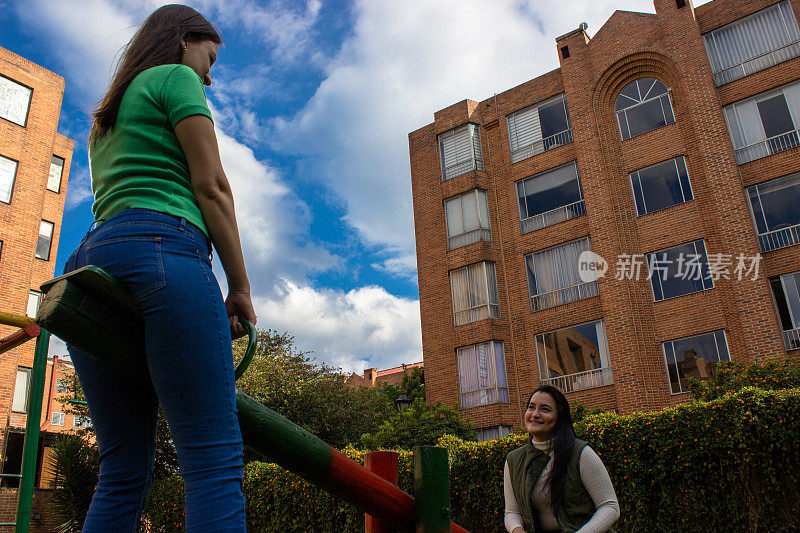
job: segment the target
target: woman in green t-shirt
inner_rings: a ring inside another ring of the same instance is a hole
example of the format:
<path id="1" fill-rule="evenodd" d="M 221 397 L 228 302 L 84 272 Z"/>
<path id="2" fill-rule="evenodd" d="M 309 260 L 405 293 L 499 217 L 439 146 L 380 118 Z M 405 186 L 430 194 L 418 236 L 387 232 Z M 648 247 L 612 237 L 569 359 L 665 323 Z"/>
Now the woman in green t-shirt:
<path id="1" fill-rule="evenodd" d="M 222 40 L 212 24 L 192 8 L 172 4 L 153 11 L 128 44 L 109 88 L 96 113 L 89 145 L 96 225 L 66 263 L 65 272 L 91 263 L 105 269 L 131 291 L 145 317 L 146 357 L 154 388 L 141 388 L 75 348 L 69 350 L 88 403 L 100 451 L 100 476 L 83 531 L 135 532 L 153 473 L 157 411 L 160 404 L 169 423 L 186 489 L 186 531 L 246 531 L 242 490 L 243 448 L 236 413 L 231 339 L 245 334 L 239 319 L 256 322 L 235 216 L 231 189 L 221 165 L 217 142 L 203 87 L 211 83 L 210 71 Z M 212 243 L 226 273 L 228 294 L 224 302 L 211 266 Z"/>

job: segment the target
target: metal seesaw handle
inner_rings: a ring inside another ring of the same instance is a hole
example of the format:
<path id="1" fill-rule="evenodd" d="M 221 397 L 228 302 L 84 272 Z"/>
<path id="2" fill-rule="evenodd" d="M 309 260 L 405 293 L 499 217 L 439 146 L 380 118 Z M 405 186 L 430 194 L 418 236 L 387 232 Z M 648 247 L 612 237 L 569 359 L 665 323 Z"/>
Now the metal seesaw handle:
<path id="1" fill-rule="evenodd" d="M 241 377 L 248 367 L 254 356 L 257 345 L 258 338 L 256 329 L 252 323 L 246 320 L 242 320 L 241 323 L 248 331 L 248 345 L 244 357 L 238 365 L 235 371 L 235 379 L 237 380 Z"/>

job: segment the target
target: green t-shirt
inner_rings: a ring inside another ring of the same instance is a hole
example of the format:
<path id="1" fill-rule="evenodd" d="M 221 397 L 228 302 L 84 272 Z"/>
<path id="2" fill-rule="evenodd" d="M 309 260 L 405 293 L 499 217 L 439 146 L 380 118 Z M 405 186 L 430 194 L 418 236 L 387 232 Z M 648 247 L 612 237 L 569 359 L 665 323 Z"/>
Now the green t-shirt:
<path id="1" fill-rule="evenodd" d="M 201 79 L 189 66 L 169 64 L 147 69 L 134 78 L 124 94 L 115 125 L 102 139 L 90 146 L 90 164 L 94 198 L 93 211 L 96 221 L 104 220 L 123 210 L 133 208 L 145 208 L 185 218 L 208 234 L 204 221 L 192 188 L 186 159 L 174 132 L 174 126 L 185 117 L 199 114 L 211 117 Z"/>

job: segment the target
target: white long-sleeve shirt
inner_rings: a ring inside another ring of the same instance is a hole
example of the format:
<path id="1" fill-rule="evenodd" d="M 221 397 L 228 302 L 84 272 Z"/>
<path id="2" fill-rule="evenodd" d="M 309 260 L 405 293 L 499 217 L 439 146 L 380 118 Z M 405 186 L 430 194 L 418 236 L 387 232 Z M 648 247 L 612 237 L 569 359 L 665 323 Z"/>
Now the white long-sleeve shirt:
<path id="1" fill-rule="evenodd" d="M 592 499 L 596 509 L 592 518 L 576 533 L 604 533 L 618 520 L 620 514 L 618 501 L 608 473 L 597 453 L 588 446 L 584 446 L 579 463 L 581 481 Z M 545 483 L 552 465 L 551 459 L 538 479 L 533 495 L 534 504 L 540 520 L 542 528 L 555 530 L 559 529 L 555 514 L 550 504 L 549 489 Z M 512 488 L 508 462 L 504 466 L 504 488 L 505 506 L 504 523 L 508 533 L 518 527 L 524 528 L 524 522 Z M 534 446 L 551 456 L 550 443 L 532 441 Z"/>

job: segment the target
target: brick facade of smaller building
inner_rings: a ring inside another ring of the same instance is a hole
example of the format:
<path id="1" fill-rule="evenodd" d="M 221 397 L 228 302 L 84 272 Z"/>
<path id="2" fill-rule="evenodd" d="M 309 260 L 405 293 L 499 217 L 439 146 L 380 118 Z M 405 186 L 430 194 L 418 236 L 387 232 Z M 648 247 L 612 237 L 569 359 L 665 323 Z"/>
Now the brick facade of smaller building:
<path id="1" fill-rule="evenodd" d="M 18 315 L 33 313 L 36 307 L 36 293 L 43 282 L 53 277 L 74 141 L 57 132 L 64 89 L 63 78 L 5 49 L 0 47 L 0 242 L 0 310 Z M 0 418 L 5 421 L 2 432 L 3 472 L 19 471 L 19 466 L 10 463 L 9 453 L 15 454 L 26 425 L 27 393 L 33 361 L 34 343 L 30 341 L 4 354 L 0 360 Z M 13 522 L 16 497 L 16 488 L 0 488 L 0 522 Z M 43 443 L 48 434 L 59 428 L 50 427 L 53 403 L 45 403 L 42 415 Z M 46 498 L 37 491 L 34 501 L 34 514 L 41 514 Z M 52 526 L 43 525 L 41 520 L 32 520 L 32 531 L 52 531 Z M 17 329 L 0 325 L 0 336 L 5 337 Z M 45 393 L 47 399 L 53 363 L 49 364 Z M 3 487 L 15 484 L 16 478 L 3 477 Z M 64 369 L 58 363 L 56 374 Z"/>
<path id="2" fill-rule="evenodd" d="M 769 281 L 800 271 L 798 226 L 783 227 L 771 237 L 790 237 L 775 248 L 765 247 L 748 200 L 748 189 L 800 171 L 800 111 L 789 116 L 789 132 L 774 136 L 765 117 L 761 139 L 743 148 L 733 144 L 727 121 L 734 116 L 731 105 L 800 80 L 800 35 L 794 30 L 799 13 L 794 4 L 772 0 L 716 0 L 695 9 L 690 1 L 654 0 L 656 14 L 616 11 L 591 39 L 583 27 L 555 39 L 560 68 L 479 102 L 465 100 L 434 113 L 434 122 L 409 134 L 427 399 L 456 407 L 479 428 L 519 424 L 528 394 L 542 381 L 564 388 L 570 400 L 623 413 L 655 409 L 687 401 L 685 377 L 713 372 L 713 364 L 690 363 L 692 350 L 672 352 L 702 340 L 719 358 L 750 362 L 800 353 Z M 738 66 L 718 73 L 711 64 L 704 39 L 722 26 L 739 23 L 747 16 L 778 17 L 791 34 L 780 48 Z M 654 288 L 647 274 L 660 254 L 689 247 L 705 260 L 703 287 L 673 296 L 673 286 Z M 584 249 L 607 259 L 609 270 L 595 281 L 564 285 L 577 266 L 544 269 Z M 672 205 L 647 211 L 641 179 L 673 160 L 671 190 L 659 194 L 678 198 Z M 642 277 L 615 275 L 621 260 L 636 257 L 642 262 Z M 731 261 L 729 275 L 712 279 L 709 264 L 722 258 Z M 736 276 L 737 257 L 757 267 L 747 276 Z M 569 194 L 579 195 L 547 212 L 541 206 Z M 547 138 L 543 132 L 562 119 L 566 126 Z M 528 148 L 517 146 L 523 137 L 536 140 Z M 762 104 L 762 117 L 780 101 Z M 573 167 L 578 175 L 570 181 L 563 177 Z M 763 150 L 750 161 L 741 161 L 755 150 Z M 637 131 L 640 122 L 657 125 Z M 587 349 L 590 340 L 602 348 Z M 477 191 L 477 204 L 468 196 Z"/>

